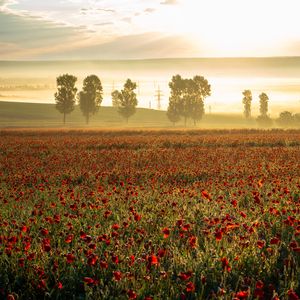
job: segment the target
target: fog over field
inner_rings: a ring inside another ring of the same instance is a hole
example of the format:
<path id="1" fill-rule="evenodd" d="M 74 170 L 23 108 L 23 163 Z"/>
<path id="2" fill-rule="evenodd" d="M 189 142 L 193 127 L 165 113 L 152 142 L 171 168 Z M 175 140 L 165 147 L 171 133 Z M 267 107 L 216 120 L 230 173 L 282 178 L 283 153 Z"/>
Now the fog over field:
<path id="1" fill-rule="evenodd" d="M 170 92 L 168 84 L 173 75 L 179 74 L 185 77 L 191 77 L 195 75 L 203 75 L 211 85 L 211 96 L 205 100 L 205 107 L 206 113 L 235 113 L 242 114 L 243 109 L 242 100 L 242 92 L 246 89 L 251 89 L 253 96 L 253 106 L 252 110 L 254 116 L 259 114 L 259 102 L 258 95 L 263 92 L 267 93 L 269 97 L 269 112 L 271 116 L 277 117 L 280 111 L 288 110 L 295 113 L 299 112 L 300 100 L 300 57 L 282 57 L 278 58 L 204 58 L 129 60 L 39 61 L 0 61 L 0 101 L 10 101 L 40 103 L 55 103 L 54 96 L 56 89 L 56 76 L 67 73 L 74 75 L 78 78 L 77 87 L 81 90 L 83 78 L 91 74 L 96 74 L 103 83 L 104 97 L 102 106 L 112 106 L 111 94 L 112 90 L 121 88 L 128 77 L 138 83 L 138 107 L 157 109 L 156 96 L 157 90 L 160 89 L 162 94 L 161 109 L 166 111 Z"/>

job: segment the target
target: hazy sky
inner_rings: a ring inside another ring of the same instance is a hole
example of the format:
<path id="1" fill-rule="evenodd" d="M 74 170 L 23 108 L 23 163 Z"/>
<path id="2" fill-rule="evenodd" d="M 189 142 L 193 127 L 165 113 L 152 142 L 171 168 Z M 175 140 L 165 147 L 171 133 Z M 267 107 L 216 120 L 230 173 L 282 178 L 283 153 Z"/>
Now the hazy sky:
<path id="1" fill-rule="evenodd" d="M 49 1 L 35 0 L 0 0 L 0 59 L 84 59 L 111 59 L 173 57 L 242 56 L 300 56 L 300 0 L 53 0 Z"/>

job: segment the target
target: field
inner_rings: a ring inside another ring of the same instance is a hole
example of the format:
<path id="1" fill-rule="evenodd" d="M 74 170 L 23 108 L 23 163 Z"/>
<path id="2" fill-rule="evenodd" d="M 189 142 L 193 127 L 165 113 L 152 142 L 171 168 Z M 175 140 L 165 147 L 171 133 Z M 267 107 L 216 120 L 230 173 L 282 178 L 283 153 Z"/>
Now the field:
<path id="1" fill-rule="evenodd" d="M 128 128 L 174 128 L 173 124 L 167 119 L 166 111 L 141 108 L 137 108 L 135 114 L 130 118 L 128 123 L 121 117 L 116 108 L 112 107 L 100 107 L 98 112 L 90 118 L 90 125 L 86 125 L 85 120 L 78 106 L 76 106 L 74 111 L 67 116 L 66 128 Z M 10 102 L 0 101 L 0 128 L 11 127 L 33 127 L 44 128 L 48 127 L 53 128 L 61 128 L 62 124 L 62 115 L 55 108 L 55 104 L 30 103 Z M 257 128 L 258 125 L 255 119 L 247 120 L 240 114 L 226 114 L 206 114 L 201 121 L 195 126 L 192 120 L 189 120 L 187 126 L 191 128 L 229 128 Z M 175 125 L 175 128 L 184 128 L 184 121 L 182 120 Z M 278 126 L 276 123 L 274 126 Z"/>
<path id="2" fill-rule="evenodd" d="M 258 130 L 209 131 L 199 130 L 64 130 L 19 130 L 8 129 L 0 131 L 0 299 L 241 299 L 300 299 L 300 131 Z"/>

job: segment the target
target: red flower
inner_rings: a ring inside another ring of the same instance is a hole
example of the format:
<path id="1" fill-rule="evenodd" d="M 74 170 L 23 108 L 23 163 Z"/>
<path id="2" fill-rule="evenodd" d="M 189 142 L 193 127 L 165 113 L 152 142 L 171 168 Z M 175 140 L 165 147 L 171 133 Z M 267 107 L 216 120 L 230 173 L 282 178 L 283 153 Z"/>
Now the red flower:
<path id="1" fill-rule="evenodd" d="M 62 283 L 59 281 L 57 284 L 57 288 L 60 289 L 64 288 L 63 287 Z"/>
<path id="2" fill-rule="evenodd" d="M 136 256 L 132 255 L 130 257 L 130 265 L 133 265 L 135 261 L 135 257 Z"/>
<path id="3" fill-rule="evenodd" d="M 289 300 L 299 300 L 300 299 L 299 296 L 294 292 L 296 291 L 290 290 L 289 289 L 288 294 Z"/>
<path id="4" fill-rule="evenodd" d="M 186 291 L 189 292 L 194 292 L 195 290 L 195 286 L 193 282 L 188 282 L 186 286 Z"/>
<path id="5" fill-rule="evenodd" d="M 102 260 L 100 262 L 100 267 L 104 269 L 107 269 L 108 267 L 108 263 Z"/>
<path id="6" fill-rule="evenodd" d="M 113 224 L 112 227 L 113 230 L 118 230 L 120 227 L 121 226 L 117 224 Z"/>
<path id="7" fill-rule="evenodd" d="M 257 243 L 257 247 L 260 249 L 264 247 L 265 245 L 265 241 L 262 240 L 258 240 Z"/>
<path id="8" fill-rule="evenodd" d="M 278 238 L 273 238 L 270 240 L 270 244 L 272 245 L 279 244 L 280 243 L 280 239 Z"/>
<path id="9" fill-rule="evenodd" d="M 127 294 L 130 300 L 131 299 L 136 299 L 137 298 L 137 294 L 132 290 L 128 290 Z"/>
<path id="10" fill-rule="evenodd" d="M 201 193 L 203 198 L 210 200 L 211 198 L 209 194 L 206 190 L 203 190 Z"/>
<path id="11" fill-rule="evenodd" d="M 196 236 L 191 236 L 189 239 L 189 243 L 191 247 L 192 248 L 196 248 L 197 239 Z"/>
<path id="12" fill-rule="evenodd" d="M 264 287 L 264 283 L 260 280 L 256 282 L 256 289 L 262 289 Z"/>
<path id="13" fill-rule="evenodd" d="M 20 267 L 24 267 L 25 263 L 25 259 L 24 258 L 20 258 L 19 261 L 19 265 Z"/>
<path id="14" fill-rule="evenodd" d="M 148 257 L 148 263 L 151 265 L 157 265 L 158 263 L 158 259 L 156 255 L 152 255 Z"/>
<path id="15" fill-rule="evenodd" d="M 242 211 L 241 210 L 240 215 L 244 218 L 246 218 L 247 215 Z"/>
<path id="16" fill-rule="evenodd" d="M 164 235 L 163 236 L 164 238 L 168 238 L 170 234 L 170 230 L 166 227 L 165 228 L 164 227 L 162 231 Z"/>
<path id="17" fill-rule="evenodd" d="M 87 260 L 88 265 L 93 266 L 97 263 L 98 260 L 98 256 L 93 254 L 91 254 L 88 258 L 88 262 Z"/>
<path id="18" fill-rule="evenodd" d="M 215 232 L 215 237 L 217 242 L 218 240 L 218 242 L 221 241 L 222 237 L 222 232 L 219 230 Z"/>
<path id="19" fill-rule="evenodd" d="M 236 293 L 235 296 L 236 298 L 241 299 L 247 299 L 249 295 L 249 292 L 247 291 L 240 291 Z"/>
<path id="20" fill-rule="evenodd" d="M 42 241 L 42 247 L 43 251 L 48 252 L 51 250 L 50 239 L 46 238 L 45 237 Z"/>
<path id="21" fill-rule="evenodd" d="M 21 231 L 25 233 L 29 230 L 28 229 L 24 224 L 21 228 Z"/>
<path id="22" fill-rule="evenodd" d="M 183 281 L 189 280 L 191 277 L 193 273 L 191 272 L 193 271 L 189 271 L 187 272 L 180 272 L 178 276 L 179 276 L 179 278 Z"/>
<path id="23" fill-rule="evenodd" d="M 67 236 L 65 240 L 66 243 L 71 243 L 73 239 L 74 235 L 72 234 L 71 234 Z"/>
<path id="24" fill-rule="evenodd" d="M 222 257 L 224 258 L 221 258 L 222 265 L 224 272 L 225 270 L 229 272 L 231 271 L 231 267 L 229 266 L 229 262 L 226 257 Z"/>
<path id="25" fill-rule="evenodd" d="M 122 273 L 119 271 L 114 271 L 113 274 L 114 278 L 116 281 L 120 281 L 122 277 Z"/>
<path id="26" fill-rule="evenodd" d="M 119 262 L 119 260 L 118 256 L 114 255 L 112 255 L 112 261 L 116 264 L 120 263 Z"/>
<path id="27" fill-rule="evenodd" d="M 67 263 L 71 264 L 72 263 L 74 262 L 75 258 L 75 256 L 71 253 L 70 253 L 66 255 Z"/>
<path id="28" fill-rule="evenodd" d="M 42 228 L 41 230 L 41 234 L 44 236 L 48 235 L 49 233 L 48 229 Z"/>
<path id="29" fill-rule="evenodd" d="M 92 278 L 88 277 L 84 277 L 83 281 L 87 284 L 90 285 L 94 283 L 94 280 Z"/>

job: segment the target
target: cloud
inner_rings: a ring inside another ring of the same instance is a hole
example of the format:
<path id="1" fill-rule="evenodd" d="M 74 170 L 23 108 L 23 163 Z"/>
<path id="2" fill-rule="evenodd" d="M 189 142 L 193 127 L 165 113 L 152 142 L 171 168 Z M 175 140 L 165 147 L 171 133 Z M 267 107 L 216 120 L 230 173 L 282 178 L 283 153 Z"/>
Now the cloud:
<path id="1" fill-rule="evenodd" d="M 165 0 L 159 4 L 166 5 L 174 5 L 178 4 L 177 0 Z"/>
<path id="2" fill-rule="evenodd" d="M 152 13 L 156 11 L 156 9 L 152 8 L 148 8 L 144 9 L 144 12 L 147 13 Z"/>
<path id="3" fill-rule="evenodd" d="M 143 33 L 145 34 L 130 35 L 119 37 L 110 42 L 98 44 L 61 51 L 57 51 L 46 55 L 41 55 L 36 59 L 113 59 L 134 59 L 155 58 L 178 57 L 194 57 L 200 54 L 197 49 L 193 46 L 193 42 L 182 36 L 166 36 L 159 33 Z"/>
<path id="4" fill-rule="evenodd" d="M 59 24 L 57 24 L 34 17 L 13 15 L 1 12 L 0 13 L 0 32 L 1 48 L 0 59 L 4 59 L 18 57 L 27 57 L 27 53 L 38 53 L 40 48 L 44 53 L 48 47 L 50 53 L 55 47 L 70 45 L 82 41 L 83 37 L 82 28 L 78 28 L 70 27 Z"/>

